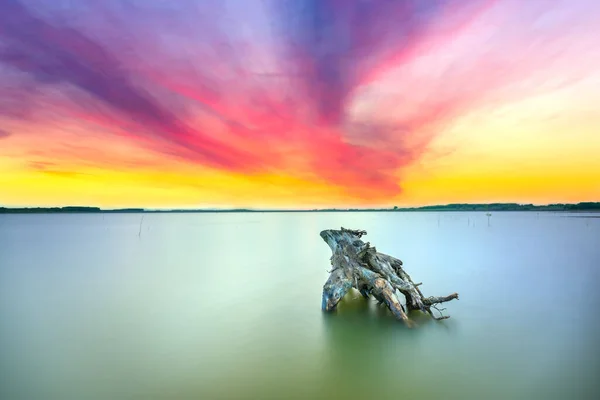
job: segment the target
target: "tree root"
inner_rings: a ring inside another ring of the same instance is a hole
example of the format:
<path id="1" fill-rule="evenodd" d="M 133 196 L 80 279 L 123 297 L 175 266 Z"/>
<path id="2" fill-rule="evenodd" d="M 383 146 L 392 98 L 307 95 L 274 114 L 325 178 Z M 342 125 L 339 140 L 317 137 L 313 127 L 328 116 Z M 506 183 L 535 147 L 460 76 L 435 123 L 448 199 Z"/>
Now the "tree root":
<path id="1" fill-rule="evenodd" d="M 419 287 L 422 283 L 415 284 L 410 277 L 404 270 L 402 261 L 388 255 L 377 252 L 376 248 L 362 241 L 361 237 L 368 233 L 363 230 L 351 230 L 343 228 L 339 230 L 324 230 L 319 234 L 329 246 L 332 251 L 330 276 L 323 287 L 322 306 L 323 311 L 333 311 L 341 299 L 352 288 L 358 290 L 363 297 L 368 298 L 372 296 L 381 303 L 385 303 L 395 317 L 410 327 L 414 325 L 408 316 L 408 312 L 417 310 L 428 314 L 436 320 L 446 319 L 450 316 L 444 316 L 441 311 L 446 310 L 437 308 L 439 304 L 459 298 L 457 293 L 442 297 L 424 297 Z M 406 300 L 406 308 L 401 304 L 396 294 L 398 292 L 402 293 Z M 432 309 L 437 310 L 440 316 L 434 316 Z"/>

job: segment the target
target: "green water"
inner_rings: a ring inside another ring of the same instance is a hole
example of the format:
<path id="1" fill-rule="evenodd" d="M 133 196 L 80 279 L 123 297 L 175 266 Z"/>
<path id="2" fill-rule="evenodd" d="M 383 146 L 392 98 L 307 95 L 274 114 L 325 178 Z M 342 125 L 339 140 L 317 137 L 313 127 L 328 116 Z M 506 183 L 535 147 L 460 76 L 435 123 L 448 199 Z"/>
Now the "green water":
<path id="1" fill-rule="evenodd" d="M 572 218 L 565 214 L 527 213 L 493 213 L 489 222 L 484 213 L 331 213 L 267 214 L 146 214 L 139 237 L 141 214 L 0 215 L 0 399 L 393 399 L 600 399 L 597 381 L 600 374 L 600 325 L 598 318 L 600 271 L 600 218 Z M 461 300 L 448 303 L 446 312 L 453 318 L 439 323 L 424 318 L 417 329 L 408 330 L 385 309 L 350 293 L 334 315 L 320 312 L 321 288 L 328 275 L 330 250 L 319 236 L 320 230 L 341 227 L 367 229 L 366 239 L 382 251 L 400 258 L 415 281 L 422 281 L 425 296 L 459 292 Z"/>

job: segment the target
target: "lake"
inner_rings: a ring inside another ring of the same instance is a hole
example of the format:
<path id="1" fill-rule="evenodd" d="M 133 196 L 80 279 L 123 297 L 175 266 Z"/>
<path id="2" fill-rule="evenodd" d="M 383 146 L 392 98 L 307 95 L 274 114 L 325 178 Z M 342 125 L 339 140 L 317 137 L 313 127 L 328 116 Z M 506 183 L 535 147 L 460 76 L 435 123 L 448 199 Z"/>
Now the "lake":
<path id="1" fill-rule="evenodd" d="M 600 399 L 600 292 L 600 218 L 584 214 L 522 212 L 484 213 L 357 212 L 353 213 L 83 214 L 0 215 L 0 399 L 371 399 Z M 444 304 L 450 319 L 439 322 L 421 318 L 417 329 L 408 329 L 383 307 L 351 293 L 341 302 L 336 313 L 326 314 L 320 310 L 322 286 L 328 277 L 330 250 L 318 235 L 321 230 L 342 227 L 367 230 L 364 240 L 404 262 L 404 267 L 426 296 L 459 293 L 460 300 Z"/>

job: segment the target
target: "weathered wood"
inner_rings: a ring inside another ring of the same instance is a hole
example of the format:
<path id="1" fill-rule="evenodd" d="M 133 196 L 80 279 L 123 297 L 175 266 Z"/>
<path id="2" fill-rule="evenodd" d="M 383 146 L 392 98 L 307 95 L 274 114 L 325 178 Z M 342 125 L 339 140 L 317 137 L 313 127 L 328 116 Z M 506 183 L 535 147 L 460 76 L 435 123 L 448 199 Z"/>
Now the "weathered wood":
<path id="1" fill-rule="evenodd" d="M 329 277 L 323 287 L 322 306 L 323 311 L 333 311 L 339 302 L 351 288 L 355 288 L 366 298 L 372 296 L 380 302 L 386 304 L 394 316 L 409 326 L 413 326 L 413 322 L 409 319 L 408 312 L 419 311 L 427 313 L 437 320 L 450 318 L 442 315 L 437 317 L 432 313 L 432 308 L 441 312 L 435 305 L 459 298 L 457 293 L 442 297 L 424 297 L 419 287 L 422 283 L 415 284 L 410 277 L 404 270 L 402 261 L 393 257 L 379 252 L 367 242 L 361 240 L 362 236 L 366 235 L 367 231 L 346 229 L 342 227 L 340 230 L 324 230 L 319 234 L 329 246 L 332 252 L 331 263 L 333 267 Z M 406 307 L 402 305 L 398 299 L 396 292 L 403 294 L 406 300 Z"/>

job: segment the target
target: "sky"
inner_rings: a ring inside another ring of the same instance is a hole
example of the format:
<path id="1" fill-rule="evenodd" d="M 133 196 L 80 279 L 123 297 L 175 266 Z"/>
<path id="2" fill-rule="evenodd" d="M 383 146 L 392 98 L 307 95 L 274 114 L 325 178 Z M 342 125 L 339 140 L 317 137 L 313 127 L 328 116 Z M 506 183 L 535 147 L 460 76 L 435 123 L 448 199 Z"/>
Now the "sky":
<path id="1" fill-rule="evenodd" d="M 74 205 L 163 208 L 246 207 L 285 208 L 411 206 L 454 203 L 512 202 L 541 204 L 600 200 L 600 2 L 592 0 L 181 0 L 0 0 L 0 206 L 55 206 Z"/>

